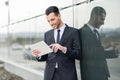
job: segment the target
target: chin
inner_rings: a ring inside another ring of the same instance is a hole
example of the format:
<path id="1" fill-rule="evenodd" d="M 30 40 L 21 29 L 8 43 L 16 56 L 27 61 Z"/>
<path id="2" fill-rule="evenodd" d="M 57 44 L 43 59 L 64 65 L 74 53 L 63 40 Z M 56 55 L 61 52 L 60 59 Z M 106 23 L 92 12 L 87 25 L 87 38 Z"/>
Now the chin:
<path id="1" fill-rule="evenodd" d="M 101 27 L 96 27 L 98 29 Z"/>
<path id="2" fill-rule="evenodd" d="M 57 29 L 57 27 L 56 26 L 52 26 L 53 29 Z"/>
<path id="3" fill-rule="evenodd" d="M 95 28 L 99 29 L 101 25 L 96 26 Z"/>

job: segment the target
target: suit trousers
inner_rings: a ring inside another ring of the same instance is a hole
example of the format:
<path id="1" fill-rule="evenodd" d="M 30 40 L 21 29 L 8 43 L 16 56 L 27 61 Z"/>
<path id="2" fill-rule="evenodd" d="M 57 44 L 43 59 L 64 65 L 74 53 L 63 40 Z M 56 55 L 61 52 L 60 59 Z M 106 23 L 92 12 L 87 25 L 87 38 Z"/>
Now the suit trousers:
<path id="1" fill-rule="evenodd" d="M 59 72 L 58 68 L 55 68 L 54 74 L 52 80 L 62 80 L 60 76 L 60 72 Z"/>

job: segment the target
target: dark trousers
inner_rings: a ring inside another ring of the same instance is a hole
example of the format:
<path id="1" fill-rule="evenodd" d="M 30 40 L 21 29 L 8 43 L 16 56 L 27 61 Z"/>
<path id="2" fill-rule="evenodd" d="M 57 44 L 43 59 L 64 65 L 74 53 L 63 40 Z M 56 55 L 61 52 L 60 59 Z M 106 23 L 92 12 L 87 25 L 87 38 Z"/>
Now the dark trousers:
<path id="1" fill-rule="evenodd" d="M 60 73 L 57 67 L 54 72 L 54 74 L 52 80 L 61 80 Z"/>

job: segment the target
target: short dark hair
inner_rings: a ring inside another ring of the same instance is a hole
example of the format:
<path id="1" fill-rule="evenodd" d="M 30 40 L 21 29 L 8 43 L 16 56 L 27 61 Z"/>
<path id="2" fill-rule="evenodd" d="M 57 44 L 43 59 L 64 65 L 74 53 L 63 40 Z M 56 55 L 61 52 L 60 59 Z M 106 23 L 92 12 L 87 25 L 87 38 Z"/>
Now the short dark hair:
<path id="1" fill-rule="evenodd" d="M 99 6 L 97 6 L 93 8 L 91 13 L 91 17 L 93 17 L 95 14 L 97 16 L 102 14 L 103 12 L 106 16 L 106 12 L 105 9 Z"/>
<path id="2" fill-rule="evenodd" d="M 46 15 L 48 15 L 53 12 L 54 13 L 57 15 L 59 14 L 59 10 L 58 7 L 55 6 L 51 6 L 47 8 L 45 12 Z"/>

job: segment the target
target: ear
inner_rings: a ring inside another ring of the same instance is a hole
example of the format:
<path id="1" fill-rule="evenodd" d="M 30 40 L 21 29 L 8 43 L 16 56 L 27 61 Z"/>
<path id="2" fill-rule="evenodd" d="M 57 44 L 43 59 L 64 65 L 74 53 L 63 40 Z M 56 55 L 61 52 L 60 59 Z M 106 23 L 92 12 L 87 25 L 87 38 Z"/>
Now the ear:
<path id="1" fill-rule="evenodd" d="M 58 17 L 61 17 L 61 14 L 57 14 Z"/>
<path id="2" fill-rule="evenodd" d="M 98 16 L 94 15 L 93 16 L 92 20 L 95 21 L 96 21 L 97 17 Z"/>
<path id="3" fill-rule="evenodd" d="M 59 14 L 58 13 L 58 18 L 61 19 L 61 15 Z"/>

